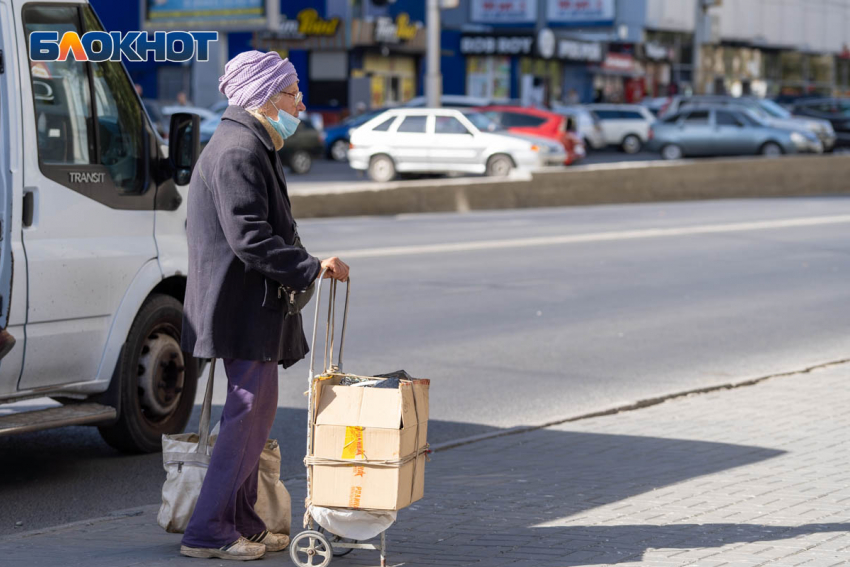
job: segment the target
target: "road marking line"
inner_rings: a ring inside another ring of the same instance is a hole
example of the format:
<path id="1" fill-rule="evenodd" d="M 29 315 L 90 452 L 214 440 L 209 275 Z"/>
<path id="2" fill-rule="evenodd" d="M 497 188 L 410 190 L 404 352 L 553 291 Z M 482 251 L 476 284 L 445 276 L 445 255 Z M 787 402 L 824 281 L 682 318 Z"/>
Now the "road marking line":
<path id="1" fill-rule="evenodd" d="M 422 245 L 399 246 L 364 249 L 340 250 L 328 252 L 319 252 L 314 255 L 324 258 L 334 256 L 345 259 L 356 258 L 372 258 L 454 252 L 462 252 L 486 250 L 543 246 L 663 237 L 750 231 L 783 228 L 791 228 L 850 223 L 850 215 L 835 215 L 776 220 L 694 226 L 690 227 L 646 229 L 529 238 Z"/>

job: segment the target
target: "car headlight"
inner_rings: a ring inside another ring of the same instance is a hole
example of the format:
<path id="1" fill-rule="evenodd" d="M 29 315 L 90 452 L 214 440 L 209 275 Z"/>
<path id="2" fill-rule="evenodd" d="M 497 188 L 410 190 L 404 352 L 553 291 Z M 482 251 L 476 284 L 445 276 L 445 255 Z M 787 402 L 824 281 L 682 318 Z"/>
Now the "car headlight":
<path id="1" fill-rule="evenodd" d="M 790 136 L 791 141 L 798 146 L 807 144 L 807 140 L 805 136 L 799 132 L 792 132 Z"/>

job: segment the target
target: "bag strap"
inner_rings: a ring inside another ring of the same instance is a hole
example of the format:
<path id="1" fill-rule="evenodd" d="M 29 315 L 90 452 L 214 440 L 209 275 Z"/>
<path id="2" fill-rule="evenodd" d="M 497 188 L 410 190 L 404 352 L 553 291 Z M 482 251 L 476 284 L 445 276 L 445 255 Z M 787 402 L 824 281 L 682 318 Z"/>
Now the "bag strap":
<path id="1" fill-rule="evenodd" d="M 206 455 L 208 450 L 210 431 L 211 411 L 214 377 L 216 362 L 216 358 L 210 359 L 210 366 L 208 382 L 206 386 L 205 394 L 203 402 L 199 426 L 199 443 L 196 452 Z"/>

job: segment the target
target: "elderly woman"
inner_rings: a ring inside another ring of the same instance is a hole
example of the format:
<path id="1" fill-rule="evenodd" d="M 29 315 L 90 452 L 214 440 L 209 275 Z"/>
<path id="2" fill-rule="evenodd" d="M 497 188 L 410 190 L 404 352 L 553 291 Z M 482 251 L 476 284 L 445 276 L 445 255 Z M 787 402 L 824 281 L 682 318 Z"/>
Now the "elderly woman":
<path id="1" fill-rule="evenodd" d="M 294 66 L 277 54 L 249 51 L 229 60 L 219 86 L 230 103 L 216 132 L 197 163 L 190 184 L 188 207 L 189 270 L 184 313 L 183 350 L 201 358 L 222 358 L 228 379 L 227 397 L 220 424 L 220 431 L 196 508 L 183 536 L 181 554 L 193 557 L 248 560 L 261 558 L 266 551 L 281 551 L 290 543 L 287 535 L 270 533 L 253 508 L 257 498 L 259 459 L 274 421 L 278 397 L 278 364 L 286 368 L 301 360 L 309 351 L 299 313 L 288 314 L 287 290 L 305 290 L 325 268 L 327 277 L 347 281 L 349 267 L 336 257 L 320 261 L 302 248 L 289 202 L 283 170 L 277 153 L 299 125 L 298 114 L 305 109 Z"/>

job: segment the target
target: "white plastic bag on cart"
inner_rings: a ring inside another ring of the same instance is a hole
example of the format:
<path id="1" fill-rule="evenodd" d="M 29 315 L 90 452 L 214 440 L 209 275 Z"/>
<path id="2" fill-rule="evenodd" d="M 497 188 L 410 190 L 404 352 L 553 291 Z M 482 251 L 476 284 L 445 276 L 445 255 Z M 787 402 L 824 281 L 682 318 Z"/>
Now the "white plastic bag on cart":
<path id="1" fill-rule="evenodd" d="M 328 531 L 340 537 L 360 541 L 364 541 L 374 538 L 387 529 L 396 521 L 397 511 L 371 511 L 327 508 L 311 505 L 309 510 L 310 514 L 316 522 Z"/>

